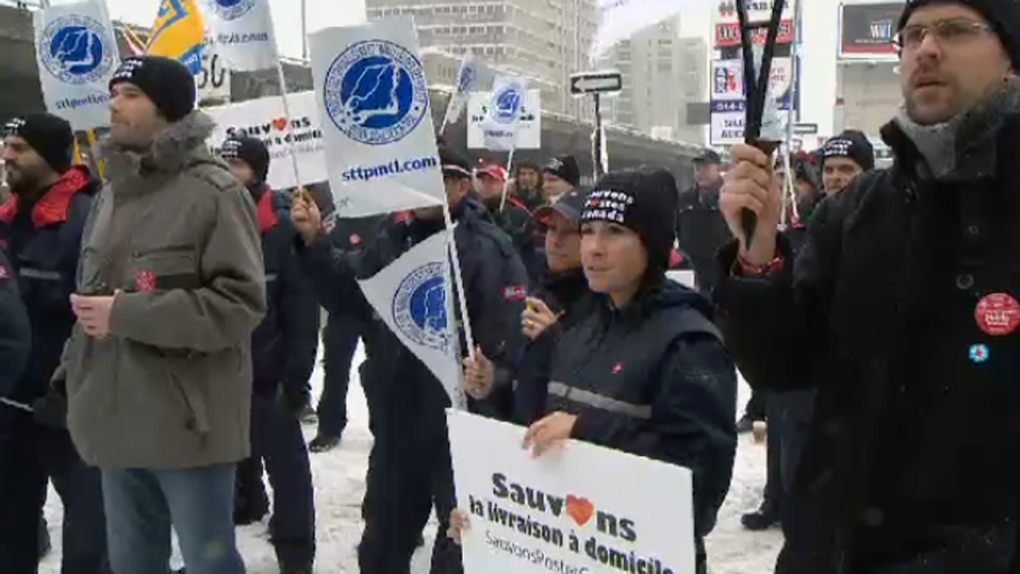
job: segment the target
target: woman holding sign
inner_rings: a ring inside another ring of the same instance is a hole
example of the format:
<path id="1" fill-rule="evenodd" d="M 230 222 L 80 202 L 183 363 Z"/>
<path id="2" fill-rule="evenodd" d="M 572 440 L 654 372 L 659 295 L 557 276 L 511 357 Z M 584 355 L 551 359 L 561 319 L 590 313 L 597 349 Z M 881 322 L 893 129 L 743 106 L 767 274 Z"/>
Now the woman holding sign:
<path id="1" fill-rule="evenodd" d="M 600 180 L 585 201 L 581 216 L 581 260 L 590 290 L 596 293 L 597 301 L 589 315 L 559 337 L 553 350 L 545 415 L 527 429 L 523 444 L 538 456 L 570 438 L 690 468 L 694 479 L 694 520 L 699 572 L 706 571 L 703 537 L 710 532 L 729 487 L 736 447 L 736 371 L 711 320 L 711 307 L 702 296 L 665 278 L 674 239 L 677 193 L 674 177 L 664 170 L 644 169 L 609 173 Z"/>

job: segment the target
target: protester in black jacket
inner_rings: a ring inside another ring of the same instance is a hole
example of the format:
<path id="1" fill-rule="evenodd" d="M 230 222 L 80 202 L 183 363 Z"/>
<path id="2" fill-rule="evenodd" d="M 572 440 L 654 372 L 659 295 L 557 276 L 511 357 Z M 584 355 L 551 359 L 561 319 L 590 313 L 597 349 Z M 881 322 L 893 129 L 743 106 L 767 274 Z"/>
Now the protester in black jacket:
<path id="1" fill-rule="evenodd" d="M 714 260 L 715 253 L 730 237 L 718 210 L 719 190 L 722 184 L 721 171 L 722 160 L 717 152 L 709 149 L 693 161 L 698 174 L 695 186 L 680 194 L 678 210 L 676 233 L 679 248 L 689 257 L 695 270 L 697 283 L 701 292 L 708 294 L 714 286 L 715 273 Z"/>
<path id="2" fill-rule="evenodd" d="M 31 343 L 31 329 L 25 306 L 21 299 L 14 270 L 4 252 L 0 248 L 0 398 L 8 397 L 19 379 L 27 361 Z M 0 430 L 0 441 L 5 440 Z"/>
<path id="3" fill-rule="evenodd" d="M 50 383 L 76 320 L 69 301 L 75 286 L 83 226 L 98 185 L 85 166 L 72 166 L 73 133 L 67 121 L 50 114 L 40 113 L 12 119 L 5 127 L 3 153 L 6 175 L 12 194 L 0 208 L 0 247 L 6 248 L 31 325 L 32 345 L 26 366 L 7 398 L 33 406 L 35 414 L 0 404 L 0 433 L 9 437 L 0 447 L 0 546 L 0 563 L 6 572 L 35 572 L 40 551 L 39 529 L 47 484 L 51 479 L 65 507 L 62 563 L 64 569 L 96 574 L 104 571 L 106 560 L 105 519 L 98 471 L 83 464 L 66 429 L 66 400 Z"/>
<path id="4" fill-rule="evenodd" d="M 812 435 L 795 478 L 794 495 L 804 500 L 776 572 L 937 574 L 963 572 L 1007 574 L 1020 570 L 1017 556 L 1020 490 L 1015 459 L 1020 399 L 1016 382 L 1020 377 L 1020 276 L 1017 272 L 1020 242 L 1015 231 L 1020 211 L 1015 185 L 1020 173 L 1020 85 L 1012 72 L 1020 67 L 1020 6 L 992 0 L 941 2 L 909 1 L 900 22 L 901 75 L 906 106 L 881 132 L 896 156 L 893 168 L 863 175 L 842 192 L 821 203 L 809 224 L 807 240 L 794 265 L 788 239 L 775 233 L 779 190 L 769 185 L 768 160 L 754 148 L 736 145 L 721 204 L 729 224 L 741 241 L 720 255 L 726 278 L 717 293 L 728 342 L 750 382 L 778 389 L 818 388 Z M 749 248 L 744 241 L 739 212 L 745 207 L 757 211 L 759 221 Z"/>
<path id="5" fill-rule="evenodd" d="M 324 357 L 324 371 L 323 388 L 316 410 L 318 428 L 316 436 L 309 442 L 309 450 L 314 453 L 327 452 L 339 445 L 344 430 L 348 421 L 346 404 L 353 359 L 362 333 L 371 319 L 371 309 L 364 300 L 352 278 L 346 278 L 349 284 L 344 288 L 338 289 L 334 285 L 332 290 L 322 296 L 336 299 L 336 305 L 331 307 L 323 335 Z M 335 248 L 354 254 L 361 252 L 373 241 L 385 217 L 376 215 L 358 218 L 335 218 L 329 236 Z"/>
<path id="6" fill-rule="evenodd" d="M 483 162 L 475 171 L 475 180 L 477 184 L 477 193 L 481 203 L 485 206 L 492 221 L 510 237 L 531 279 L 536 279 L 541 276 L 544 266 L 544 262 L 536 238 L 536 227 L 531 211 L 518 199 L 509 193 L 505 193 L 507 185 L 507 174 L 505 169 L 497 164 Z"/>
<path id="7" fill-rule="evenodd" d="M 272 190 L 265 184 L 270 162 L 268 150 L 261 140 L 246 137 L 226 140 L 220 152 L 234 175 L 249 191 L 256 204 L 265 266 L 267 313 L 252 335 L 253 383 L 252 412 L 252 455 L 238 466 L 237 480 L 238 502 L 235 507 L 235 522 L 245 524 L 260 520 L 267 511 L 268 501 L 263 484 L 263 459 L 274 495 L 272 526 L 270 533 L 282 574 L 311 573 L 315 551 L 314 504 L 310 465 L 299 418 L 301 411 L 309 402 L 307 383 L 313 369 L 318 345 L 319 305 L 295 251 L 296 228 L 290 218 L 291 199 L 283 194 Z"/>
<path id="8" fill-rule="evenodd" d="M 365 502 L 371 501 L 359 550 L 359 563 L 363 572 L 407 573 L 418 538 L 435 504 L 443 529 L 455 501 L 444 410 L 451 404 L 445 389 L 425 365 L 393 334 L 377 314 L 364 336 L 367 360 L 363 374 L 375 437 Z M 509 238 L 486 218 L 484 208 L 469 197 L 472 173 L 467 161 L 445 149 L 440 152 L 449 208 L 457 224 L 454 231 L 472 332 L 481 351 L 498 365 L 505 377 L 517 352 L 512 344 L 527 290 L 525 272 Z M 308 202 L 295 204 L 294 218 L 303 236 L 302 262 L 322 286 L 337 285 L 342 277 L 370 278 L 417 244 L 445 229 L 440 207 L 417 209 L 409 220 L 392 221 L 363 253 L 353 256 L 333 249 L 324 237 L 318 210 Z M 432 572 L 455 572 L 460 570 L 459 552 L 440 536 L 433 551 Z M 476 411 L 489 412 L 491 405 L 469 398 L 468 407 Z M 333 297 L 322 304 L 335 305 Z"/>
<path id="9" fill-rule="evenodd" d="M 522 203 L 532 214 L 540 208 L 550 204 L 543 189 L 543 179 L 542 168 L 538 163 L 524 159 L 519 161 L 515 158 L 513 167 L 514 175 L 511 189 L 512 195 Z"/>
<path id="10" fill-rule="evenodd" d="M 588 196 L 582 215 L 582 261 L 590 289 L 600 295 L 595 309 L 558 339 L 552 360 L 546 416 L 530 426 L 524 442 L 540 454 L 558 440 L 573 438 L 692 469 L 694 488 L 694 525 L 698 554 L 698 572 L 706 572 L 703 538 L 714 528 L 716 515 L 728 491 L 736 448 L 735 411 L 737 374 L 712 321 L 712 310 L 707 300 L 696 292 L 664 278 L 674 240 L 677 195 L 675 179 L 665 170 L 644 169 L 610 173 L 603 177 Z"/>

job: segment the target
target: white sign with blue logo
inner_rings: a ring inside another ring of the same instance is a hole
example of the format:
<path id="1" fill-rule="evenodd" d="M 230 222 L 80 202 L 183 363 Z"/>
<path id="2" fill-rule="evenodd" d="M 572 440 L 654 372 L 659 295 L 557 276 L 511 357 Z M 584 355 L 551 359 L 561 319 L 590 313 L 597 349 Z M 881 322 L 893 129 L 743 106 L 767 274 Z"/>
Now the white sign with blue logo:
<path id="1" fill-rule="evenodd" d="M 520 121 L 527 94 L 527 79 L 514 76 L 497 76 L 493 83 L 493 88 L 487 108 L 488 114 L 482 125 L 485 149 L 496 151 L 510 151 L 515 149 Z"/>
<path id="2" fill-rule="evenodd" d="M 277 60 L 277 52 L 273 30 L 273 24 L 268 0 L 202 0 L 203 14 L 218 55 L 226 61 L 228 68 L 234 71 L 252 71 L 275 68 Z"/>
<path id="3" fill-rule="evenodd" d="M 362 26 L 325 29 L 310 36 L 310 52 L 314 84 L 323 126 L 331 189 L 340 217 L 357 217 L 444 204 L 446 200 L 424 72 L 418 49 L 416 33 L 410 16 L 378 20 Z"/>
<path id="4" fill-rule="evenodd" d="M 463 394 L 460 369 L 457 358 L 459 354 L 459 334 L 455 336 L 447 298 L 450 293 L 447 236 L 453 230 L 444 230 L 417 244 L 371 278 L 358 281 L 366 299 L 399 340 L 421 360 L 440 381 L 455 405 L 460 404 Z"/>
<path id="5" fill-rule="evenodd" d="M 109 93 L 108 84 L 120 60 L 113 30 L 104 3 L 96 0 L 90 0 L 46 8 L 33 14 L 38 69 L 43 96 L 48 111 L 65 119 L 77 130 L 86 130 L 109 125 Z"/>
<path id="6" fill-rule="evenodd" d="M 500 131 L 506 128 L 491 121 L 490 105 L 493 99 L 490 92 L 473 92 L 470 97 L 468 107 L 467 141 L 469 149 L 491 149 L 486 147 L 489 143 L 506 144 L 498 138 L 489 137 L 487 132 L 492 130 Z M 525 91 L 525 99 L 518 118 L 514 143 L 514 149 L 525 149 L 536 150 L 541 148 L 541 91 L 536 88 Z M 498 151 L 509 151 L 503 148 Z"/>

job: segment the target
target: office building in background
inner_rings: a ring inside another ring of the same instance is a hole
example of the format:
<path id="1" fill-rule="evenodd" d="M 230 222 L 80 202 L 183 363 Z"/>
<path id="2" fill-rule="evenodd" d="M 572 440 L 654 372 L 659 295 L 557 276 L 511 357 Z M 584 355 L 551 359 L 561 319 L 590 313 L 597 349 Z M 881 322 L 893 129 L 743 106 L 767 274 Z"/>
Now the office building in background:
<path id="1" fill-rule="evenodd" d="M 456 70 L 452 82 L 442 80 L 459 58 L 470 50 L 496 68 L 519 73 L 534 79 L 533 86 L 542 90 L 542 106 L 544 110 L 590 119 L 590 101 L 582 99 L 576 100 L 569 95 L 569 78 L 571 74 L 589 69 L 589 56 L 597 25 L 597 4 L 595 0 L 450 0 L 365 0 L 369 19 L 399 15 L 413 15 L 425 58 L 426 74 L 432 82 L 455 84 Z M 444 57 L 439 52 L 452 55 L 453 59 Z"/>
<path id="2" fill-rule="evenodd" d="M 677 16 L 646 28 L 612 48 L 599 66 L 619 70 L 623 77 L 623 90 L 618 96 L 606 99 L 606 118 L 611 124 L 629 127 L 656 138 L 697 143 L 704 143 L 704 130 L 702 126 L 691 126 L 687 116 L 689 103 L 703 101 L 707 92 L 707 43 L 701 38 L 680 38 L 681 19 Z"/>

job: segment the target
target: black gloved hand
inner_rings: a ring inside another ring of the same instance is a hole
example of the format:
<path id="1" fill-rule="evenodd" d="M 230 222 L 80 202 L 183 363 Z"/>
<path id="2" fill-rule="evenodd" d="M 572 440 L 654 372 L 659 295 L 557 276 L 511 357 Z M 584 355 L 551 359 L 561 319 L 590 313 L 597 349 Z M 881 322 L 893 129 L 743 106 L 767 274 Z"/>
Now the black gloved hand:
<path id="1" fill-rule="evenodd" d="M 283 386 L 279 398 L 280 404 L 287 413 L 296 417 L 301 415 L 303 411 L 311 402 L 311 395 L 308 389 Z"/>
<path id="2" fill-rule="evenodd" d="M 36 424 L 52 428 L 61 429 L 67 429 L 67 400 L 57 390 L 51 388 L 46 395 L 36 400 L 32 403 L 33 413 L 33 419 Z"/>

